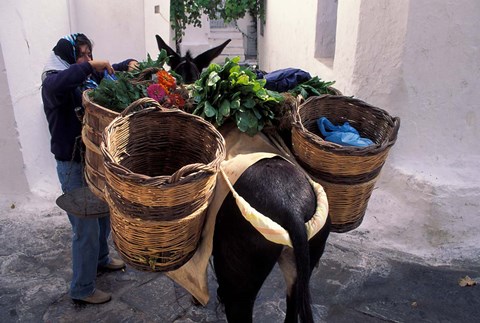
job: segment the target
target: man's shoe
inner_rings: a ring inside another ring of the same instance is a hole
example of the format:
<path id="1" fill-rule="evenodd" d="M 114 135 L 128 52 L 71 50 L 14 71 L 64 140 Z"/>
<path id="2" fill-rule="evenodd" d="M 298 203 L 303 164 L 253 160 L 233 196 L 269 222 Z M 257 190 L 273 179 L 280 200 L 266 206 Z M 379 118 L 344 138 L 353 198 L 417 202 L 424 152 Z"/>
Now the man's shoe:
<path id="1" fill-rule="evenodd" d="M 91 304 L 100 304 L 105 303 L 111 300 L 111 294 L 109 293 L 104 292 L 98 289 L 95 289 L 94 293 L 91 295 L 82 299 L 74 299 L 72 300 L 76 303 Z"/>
<path id="2" fill-rule="evenodd" d="M 111 258 L 109 262 L 105 265 L 101 266 L 99 266 L 99 270 L 104 271 L 115 271 L 123 269 L 126 266 L 124 261 L 120 260 L 122 259 Z"/>

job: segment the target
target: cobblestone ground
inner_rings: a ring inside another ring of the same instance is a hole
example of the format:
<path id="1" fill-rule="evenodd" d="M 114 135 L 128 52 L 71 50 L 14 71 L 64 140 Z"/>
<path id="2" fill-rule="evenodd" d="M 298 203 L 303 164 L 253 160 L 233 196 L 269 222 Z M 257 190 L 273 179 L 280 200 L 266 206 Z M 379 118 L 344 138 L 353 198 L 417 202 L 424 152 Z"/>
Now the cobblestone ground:
<path id="1" fill-rule="evenodd" d="M 71 273 L 70 244 L 70 227 L 63 212 L 56 207 L 38 212 L 11 207 L 0 211 L 0 315 L 2 322 L 226 322 L 222 306 L 216 300 L 216 284 L 214 275 L 209 272 L 210 301 L 205 307 L 192 304 L 190 295 L 163 274 L 137 271 L 128 267 L 124 272 L 100 273 L 97 282 L 98 287 L 113 294 L 112 302 L 101 305 L 75 305 L 68 296 L 68 286 Z M 454 263 L 447 266 L 432 266 L 406 254 L 364 249 L 360 246 L 344 242 L 340 234 L 332 234 L 321 262 L 314 272 L 310 282 L 315 322 L 475 322 L 480 316 L 480 285 L 465 287 L 459 285 L 459 280 L 467 275 L 480 283 L 480 265 L 476 259 L 469 263 Z M 255 307 L 254 322 L 283 322 L 285 308 L 284 283 L 279 270 L 275 268 L 260 292 Z"/>

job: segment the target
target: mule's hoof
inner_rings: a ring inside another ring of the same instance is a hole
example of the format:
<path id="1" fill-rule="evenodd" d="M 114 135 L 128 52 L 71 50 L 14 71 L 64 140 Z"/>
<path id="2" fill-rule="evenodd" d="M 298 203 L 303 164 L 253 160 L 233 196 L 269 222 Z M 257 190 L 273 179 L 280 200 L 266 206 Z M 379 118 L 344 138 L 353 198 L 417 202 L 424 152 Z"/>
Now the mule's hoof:
<path id="1" fill-rule="evenodd" d="M 224 302 L 223 303 L 222 299 L 218 293 L 217 295 L 217 300 L 219 304 L 223 304 Z"/>
<path id="2" fill-rule="evenodd" d="M 193 296 L 191 296 L 191 301 L 193 305 L 197 306 L 201 306 L 202 304 Z"/>

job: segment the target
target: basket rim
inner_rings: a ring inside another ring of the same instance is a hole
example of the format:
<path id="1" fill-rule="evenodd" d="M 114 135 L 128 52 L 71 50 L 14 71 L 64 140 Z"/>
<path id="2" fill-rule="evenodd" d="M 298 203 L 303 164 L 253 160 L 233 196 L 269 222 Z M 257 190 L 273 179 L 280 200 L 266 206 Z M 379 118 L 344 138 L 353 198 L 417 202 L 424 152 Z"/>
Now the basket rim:
<path id="1" fill-rule="evenodd" d="M 102 113 L 107 115 L 113 118 L 116 118 L 119 114 L 120 112 L 112 110 L 100 105 L 92 100 L 91 101 L 89 94 L 94 90 L 92 89 L 88 89 L 82 92 L 82 103 L 85 109 L 89 109 L 91 107 L 88 105 L 93 105 L 97 109 L 99 109 Z"/>
<path id="2" fill-rule="evenodd" d="M 297 131 L 302 136 L 306 138 L 313 143 L 320 149 L 344 155 L 360 156 L 377 154 L 394 145 L 396 141 L 400 124 L 400 118 L 391 116 L 386 110 L 376 107 L 361 100 L 349 96 L 337 95 L 327 95 L 315 96 L 311 97 L 297 107 L 294 113 L 294 120 L 292 126 L 292 131 Z M 366 147 L 346 146 L 327 141 L 305 128 L 303 125 L 300 114 L 300 109 L 317 101 L 330 100 L 343 100 L 353 104 L 359 103 L 384 115 L 392 130 L 387 138 L 384 139 L 381 143 L 377 143 Z"/>
<path id="3" fill-rule="evenodd" d="M 220 167 L 221 162 L 224 160 L 226 155 L 225 140 L 218 130 L 210 123 L 198 116 L 187 113 L 178 109 L 171 109 L 167 110 L 156 107 L 149 107 L 139 111 L 134 111 L 124 116 L 121 114 L 112 121 L 105 129 L 102 134 L 101 152 L 104 158 L 104 165 L 106 169 L 110 170 L 114 169 L 114 175 L 121 178 L 126 181 L 133 182 L 138 182 L 145 186 L 173 186 L 181 184 L 203 175 L 207 176 L 216 175 Z M 203 163 L 189 164 L 182 167 L 179 171 L 184 168 L 191 170 L 188 174 L 172 181 L 173 177 L 177 177 L 176 173 L 169 175 L 150 176 L 134 172 L 119 163 L 115 162 L 107 147 L 108 143 L 109 132 L 120 123 L 133 117 L 141 117 L 151 113 L 159 113 L 177 115 L 187 118 L 191 118 L 207 127 L 210 132 L 209 136 L 212 137 L 219 142 L 215 158 L 208 163 Z M 198 171 L 191 171 L 195 169 Z"/>

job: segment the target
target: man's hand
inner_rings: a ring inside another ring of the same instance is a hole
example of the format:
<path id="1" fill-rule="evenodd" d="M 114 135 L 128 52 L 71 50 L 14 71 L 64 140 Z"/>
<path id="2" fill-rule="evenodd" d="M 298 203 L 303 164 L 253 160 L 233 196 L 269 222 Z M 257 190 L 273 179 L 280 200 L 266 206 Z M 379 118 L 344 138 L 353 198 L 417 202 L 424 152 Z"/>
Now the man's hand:
<path id="1" fill-rule="evenodd" d="M 138 69 L 138 62 L 134 60 L 133 60 L 129 62 L 128 65 L 128 70 L 130 73 L 130 71 Z"/>
<path id="2" fill-rule="evenodd" d="M 109 62 L 110 61 L 92 60 L 88 62 L 93 68 L 96 71 L 102 73 L 106 69 L 109 74 L 113 74 L 114 72 L 113 68 Z"/>

